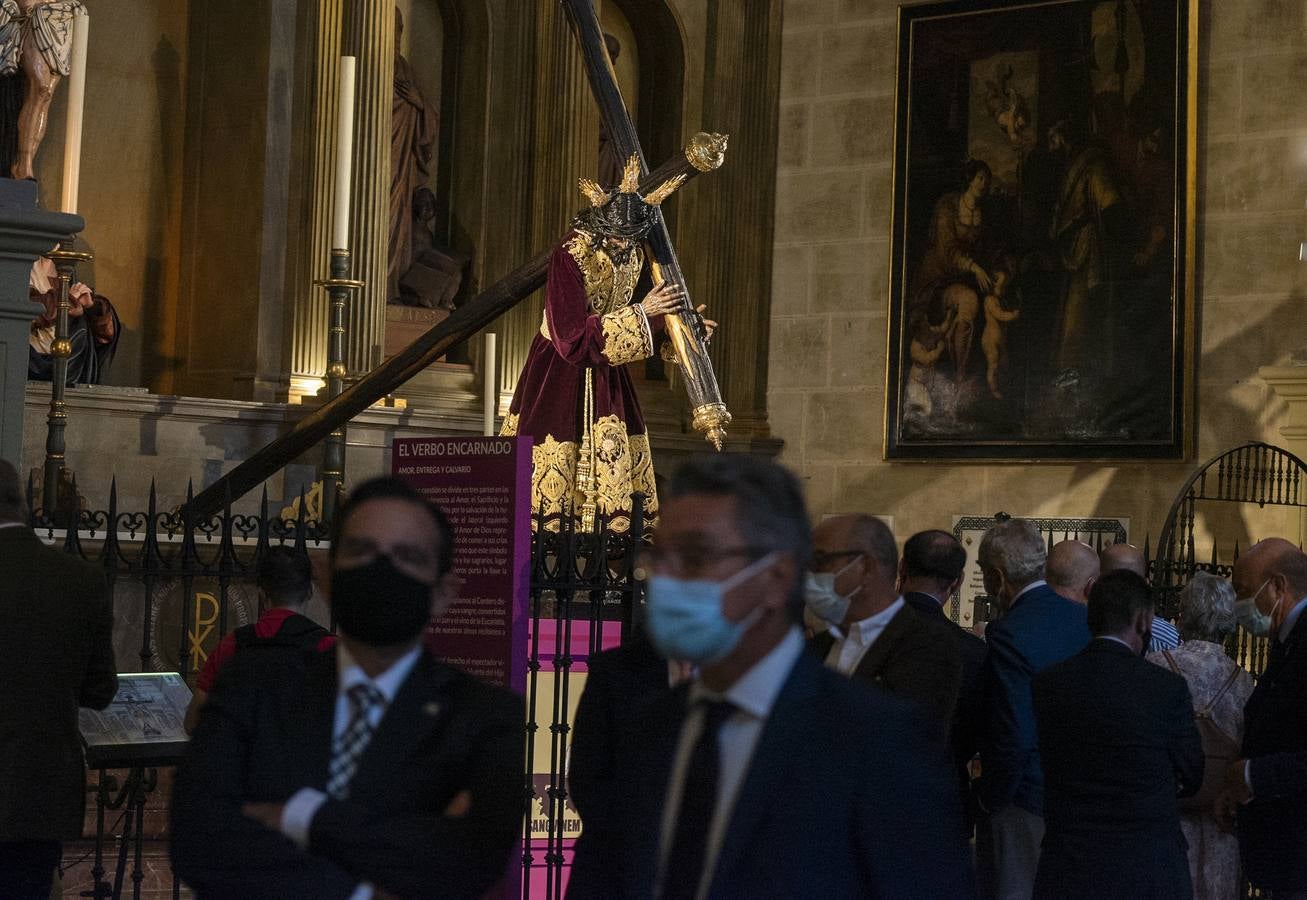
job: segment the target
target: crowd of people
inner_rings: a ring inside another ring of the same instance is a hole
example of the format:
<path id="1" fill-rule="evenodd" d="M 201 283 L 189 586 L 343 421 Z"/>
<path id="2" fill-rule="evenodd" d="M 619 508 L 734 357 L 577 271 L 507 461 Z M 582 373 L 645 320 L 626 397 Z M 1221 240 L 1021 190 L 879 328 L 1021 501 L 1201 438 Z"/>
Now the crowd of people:
<path id="1" fill-rule="evenodd" d="M 901 557 L 889 527 L 869 514 L 827 518 L 810 531 L 798 486 L 784 468 L 755 459 L 725 456 L 689 464 L 671 482 L 649 566 L 646 638 L 596 657 L 578 708 L 569 781 L 583 823 L 568 897 L 785 897 L 1235 898 L 1246 879 L 1271 898 L 1307 897 L 1307 673 L 1298 619 L 1307 603 L 1307 556 L 1287 540 L 1262 540 L 1238 559 L 1231 581 L 1200 573 L 1181 592 L 1178 626 L 1158 616 L 1143 553 L 1126 543 L 1096 551 L 1078 540 L 1053 545 L 1027 520 L 1008 520 L 987 531 L 977 552 L 986 590 L 1002 613 L 978 635 L 950 621 L 943 609 L 964 578 L 968 554 L 950 532 L 931 530 L 906 537 Z M 1224 651 L 1236 624 L 1270 640 L 1270 663 L 1256 684 Z"/>
<path id="2" fill-rule="evenodd" d="M 758 457 L 724 454 L 690 461 L 670 480 L 654 538 L 643 559 L 647 596 L 636 638 L 593 658 L 576 716 L 567 785 L 583 823 L 566 890 L 570 898 L 1137 898 L 1237 897 L 1244 878 L 1274 900 L 1307 897 L 1307 660 L 1300 614 L 1307 605 L 1307 556 L 1288 540 L 1262 540 L 1239 558 L 1230 581 L 1200 574 L 1183 589 L 1176 637 L 1165 636 L 1136 550 L 1119 544 L 1101 555 L 1074 541 L 1052 547 L 1029 521 L 1007 520 L 988 531 L 978 549 L 986 590 L 1002 611 L 979 636 L 947 619 L 942 606 L 962 581 L 968 556 L 949 532 L 927 530 L 899 543 L 882 521 L 867 515 L 834 516 L 812 528 L 798 480 L 782 466 Z M 170 797 L 173 867 L 199 898 L 483 898 L 515 870 L 524 810 L 523 700 L 437 660 L 422 635 L 454 597 L 453 530 L 442 511 L 397 479 L 359 484 L 337 514 L 328 588 L 337 641 L 300 622 L 308 573 L 275 554 L 262 582 L 274 609 L 228 642 L 192 715 L 193 740 Z M 0 897 L 45 898 L 60 842 L 80 832 L 80 800 L 70 769 L 48 765 L 75 752 L 76 707 L 108 704 L 114 683 L 103 575 L 40 545 L 26 522 L 16 471 L 0 464 L 0 553 L 40 571 L 0 596 L 8 627 L 0 635 L 6 658 L 21 660 L 33 609 L 54 592 L 69 599 L 37 616 L 59 664 L 19 676 L 48 706 L 3 700 L 0 829 Z M 1269 665 L 1255 683 L 1222 649 L 1236 624 L 1269 639 Z"/>

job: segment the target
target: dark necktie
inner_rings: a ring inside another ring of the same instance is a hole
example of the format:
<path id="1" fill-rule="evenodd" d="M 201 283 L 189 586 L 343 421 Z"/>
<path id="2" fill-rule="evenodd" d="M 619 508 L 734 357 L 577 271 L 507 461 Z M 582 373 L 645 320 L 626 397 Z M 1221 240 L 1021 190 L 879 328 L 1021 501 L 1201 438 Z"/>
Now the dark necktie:
<path id="1" fill-rule="evenodd" d="M 718 798 L 720 757 L 717 737 L 721 726 L 737 708 L 727 700 L 701 700 L 698 705 L 703 712 L 703 726 L 691 753 L 685 772 L 682 795 L 670 850 L 667 855 L 662 882 L 661 900 L 694 900 L 705 872 L 709 833 Z"/>
<path id="2" fill-rule="evenodd" d="M 385 705 L 385 696 L 372 684 L 360 683 L 349 688 L 346 693 L 351 711 L 351 717 L 344 730 L 333 742 L 333 750 L 326 793 L 335 799 L 344 799 L 348 797 L 349 784 L 357 770 L 360 759 L 369 744 L 375 730 L 370 720 L 370 714 L 373 709 Z"/>

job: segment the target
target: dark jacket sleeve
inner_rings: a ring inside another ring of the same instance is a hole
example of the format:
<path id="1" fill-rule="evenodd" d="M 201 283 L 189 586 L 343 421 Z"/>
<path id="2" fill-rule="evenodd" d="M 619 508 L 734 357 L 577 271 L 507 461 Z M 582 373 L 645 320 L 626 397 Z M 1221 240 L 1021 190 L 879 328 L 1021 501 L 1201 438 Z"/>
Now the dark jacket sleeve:
<path id="1" fill-rule="evenodd" d="M 319 808 L 311 823 L 310 849 L 339 862 L 379 888 L 406 898 L 439 898 L 443 900 L 478 899 L 507 873 L 511 848 L 520 836 L 524 806 L 524 711 L 520 700 L 496 694 L 497 705 L 485 710 L 477 745 L 468 758 L 469 770 L 463 783 L 472 803 L 464 815 L 448 818 L 442 809 L 403 814 L 371 808 L 365 799 L 328 800 Z"/>
<path id="2" fill-rule="evenodd" d="M 1172 712 L 1172 733 L 1170 739 L 1170 755 L 1177 779 L 1178 797 L 1194 796 L 1202 786 L 1205 764 L 1205 757 L 1201 737 L 1194 718 L 1191 694 L 1183 678 L 1176 676 L 1176 684 L 1171 704 Z"/>
<path id="3" fill-rule="evenodd" d="M 980 801 L 988 811 L 993 812 L 1009 805 L 1015 795 L 1037 741 L 1031 695 L 1032 671 L 1027 661 L 1002 628 L 991 628 L 984 676 L 986 708 L 989 712 L 987 734 L 982 753 L 982 775 L 980 789 Z"/>
<path id="4" fill-rule="evenodd" d="M 281 900 L 288 897 L 349 898 L 360 882 L 328 860 L 301 850 L 291 840 L 243 815 L 245 770 L 252 755 L 258 751 L 252 741 L 259 695 L 256 679 L 243 677 L 238 666 L 228 666 L 209 697 L 185 759 L 177 771 L 171 803 L 171 857 L 175 873 L 201 897 Z"/>
<path id="5" fill-rule="evenodd" d="M 109 705 L 117 691 L 116 666 L 112 641 L 112 609 L 107 584 L 102 573 L 97 572 L 92 575 L 89 599 L 91 610 L 91 619 L 89 632 L 90 652 L 80 688 L 78 701 L 80 706 L 98 710 Z"/>

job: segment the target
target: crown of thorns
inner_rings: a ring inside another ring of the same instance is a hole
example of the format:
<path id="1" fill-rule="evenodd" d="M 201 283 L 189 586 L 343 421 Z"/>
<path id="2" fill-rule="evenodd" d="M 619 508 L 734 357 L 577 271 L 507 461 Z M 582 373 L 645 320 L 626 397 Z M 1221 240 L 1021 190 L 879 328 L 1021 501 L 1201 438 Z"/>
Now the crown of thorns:
<path id="1" fill-rule="evenodd" d="M 579 225 L 597 233 L 631 239 L 644 238 L 656 220 L 659 205 L 685 181 L 685 175 L 679 175 L 662 183 L 647 195 L 639 195 L 640 162 L 638 155 L 633 154 L 627 161 L 620 186 L 613 192 L 606 191 L 594 181 L 586 178 L 579 179 L 579 187 L 592 206 L 576 219 Z"/>

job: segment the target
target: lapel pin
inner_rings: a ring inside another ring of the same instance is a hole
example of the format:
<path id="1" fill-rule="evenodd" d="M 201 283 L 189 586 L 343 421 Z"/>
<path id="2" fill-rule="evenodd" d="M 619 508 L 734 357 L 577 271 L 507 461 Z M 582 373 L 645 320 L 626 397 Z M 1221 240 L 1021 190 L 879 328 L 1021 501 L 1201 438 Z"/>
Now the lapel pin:
<path id="1" fill-rule="evenodd" d="M 427 716 L 432 717 L 438 716 L 441 710 L 441 705 L 436 702 L 426 702 L 422 708 L 423 713 Z"/>

